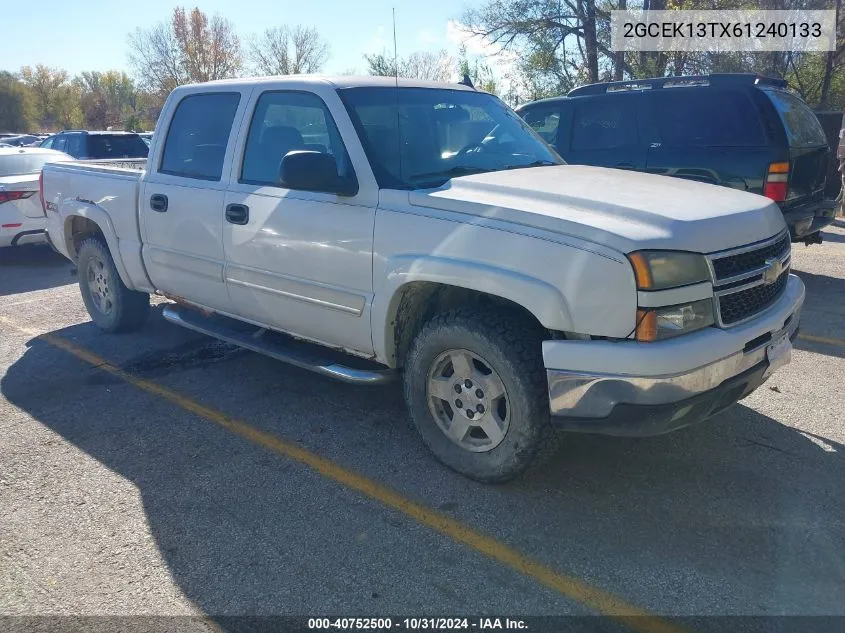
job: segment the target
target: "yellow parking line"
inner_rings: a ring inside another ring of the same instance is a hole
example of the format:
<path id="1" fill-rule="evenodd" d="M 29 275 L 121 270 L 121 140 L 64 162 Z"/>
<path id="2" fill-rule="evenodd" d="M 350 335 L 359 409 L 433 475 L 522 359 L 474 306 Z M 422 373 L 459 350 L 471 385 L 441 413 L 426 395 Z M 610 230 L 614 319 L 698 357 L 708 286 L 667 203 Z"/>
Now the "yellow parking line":
<path id="1" fill-rule="evenodd" d="M 845 347 L 845 340 L 841 339 L 821 336 L 809 334 L 799 333 L 798 338 L 801 340 L 839 347 Z"/>
<path id="2" fill-rule="evenodd" d="M 329 479 L 358 492 L 500 563 L 593 610 L 611 617 L 642 633 L 681 633 L 683 629 L 630 604 L 610 593 L 572 576 L 560 573 L 463 523 L 412 500 L 387 487 L 290 442 L 192 400 L 166 387 L 124 371 L 95 354 L 64 339 L 51 334 L 41 335 L 0 315 L 0 321 L 27 335 L 35 336 L 114 376 L 212 422 L 260 446 L 305 465 Z"/>

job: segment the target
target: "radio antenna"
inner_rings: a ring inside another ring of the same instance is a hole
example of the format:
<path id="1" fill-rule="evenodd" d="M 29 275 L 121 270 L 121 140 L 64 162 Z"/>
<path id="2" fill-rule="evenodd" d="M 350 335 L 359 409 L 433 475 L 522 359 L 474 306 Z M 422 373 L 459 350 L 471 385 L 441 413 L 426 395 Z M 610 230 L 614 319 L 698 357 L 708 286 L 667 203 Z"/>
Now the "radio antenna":
<path id="1" fill-rule="evenodd" d="M 393 37 L 394 53 L 394 75 L 396 110 L 398 154 L 399 180 L 403 180 L 402 149 L 402 138 L 400 109 L 400 101 L 398 75 L 399 71 L 398 64 L 398 59 L 396 30 L 395 7 L 392 7 L 392 14 Z"/>

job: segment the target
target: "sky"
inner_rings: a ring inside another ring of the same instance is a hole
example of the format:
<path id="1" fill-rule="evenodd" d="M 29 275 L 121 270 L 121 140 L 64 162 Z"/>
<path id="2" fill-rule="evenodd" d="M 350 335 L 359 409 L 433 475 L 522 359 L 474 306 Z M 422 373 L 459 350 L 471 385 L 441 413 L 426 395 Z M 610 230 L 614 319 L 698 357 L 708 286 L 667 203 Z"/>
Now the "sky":
<path id="1" fill-rule="evenodd" d="M 6 25 L 33 25 L 4 29 L 0 41 L 0 70 L 18 71 L 21 66 L 40 64 L 66 69 L 72 76 L 86 70 L 130 70 L 127 57 L 127 35 L 138 27 L 145 28 L 168 19 L 174 6 L 198 7 L 208 14 L 220 13 L 233 22 L 242 40 L 271 26 L 299 25 L 316 27 L 330 45 L 331 55 L 323 72 L 331 74 L 353 71 L 364 75 L 367 67 L 363 55 L 381 52 L 393 53 L 391 9 L 396 8 L 397 49 L 400 56 L 421 50 L 435 51 L 445 49 L 454 55 L 465 36 L 460 32 L 458 20 L 466 6 L 482 0 L 297 0 L 196 0 L 192 3 L 175 0 L 143 0 L 139 2 L 114 0 L 0 0 L 0 12 Z M 482 53 L 490 51 L 482 42 L 468 41 L 469 52 Z"/>

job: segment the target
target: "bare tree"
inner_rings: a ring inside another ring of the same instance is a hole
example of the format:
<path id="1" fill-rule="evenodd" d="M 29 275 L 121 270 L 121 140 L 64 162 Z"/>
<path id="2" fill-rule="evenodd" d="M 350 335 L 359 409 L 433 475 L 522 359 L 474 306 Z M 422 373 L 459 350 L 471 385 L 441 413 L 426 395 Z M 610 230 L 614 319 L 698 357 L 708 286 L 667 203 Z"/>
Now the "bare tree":
<path id="1" fill-rule="evenodd" d="M 384 52 L 377 54 L 364 56 L 368 66 L 369 75 L 392 76 L 397 75 L 401 77 L 444 82 L 449 81 L 456 67 L 456 62 L 444 49 L 436 53 L 428 51 L 421 51 L 415 52 L 404 58 L 400 57 L 395 64 L 393 56 Z"/>
<path id="2" fill-rule="evenodd" d="M 154 93 L 166 94 L 176 86 L 192 82 L 202 82 L 236 76 L 240 71 L 242 64 L 240 41 L 231 22 L 219 15 L 214 15 L 211 19 L 196 7 L 188 14 L 183 7 L 176 7 L 170 21 L 160 23 L 150 29 L 138 29 L 129 36 L 130 61 L 141 87 Z"/>
<path id="3" fill-rule="evenodd" d="M 315 28 L 299 26 L 291 28 L 284 26 L 267 29 L 259 37 L 252 40 L 249 45 L 249 56 L 256 72 L 265 75 L 282 75 L 315 73 L 322 69 L 329 57 L 329 44 L 324 41 Z"/>

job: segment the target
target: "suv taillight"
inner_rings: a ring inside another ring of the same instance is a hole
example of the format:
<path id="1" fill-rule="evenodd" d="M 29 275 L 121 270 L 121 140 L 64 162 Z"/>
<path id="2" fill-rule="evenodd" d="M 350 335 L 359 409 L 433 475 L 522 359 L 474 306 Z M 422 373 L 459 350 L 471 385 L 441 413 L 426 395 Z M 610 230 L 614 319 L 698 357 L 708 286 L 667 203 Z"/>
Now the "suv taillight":
<path id="1" fill-rule="evenodd" d="M 788 190 L 789 162 L 778 162 L 770 164 L 764 186 L 763 195 L 776 202 L 783 202 L 787 199 Z"/>
<path id="2" fill-rule="evenodd" d="M 46 218 L 46 206 L 44 197 L 43 186 L 43 169 L 39 175 L 39 197 L 42 209 L 42 211 Z"/>

